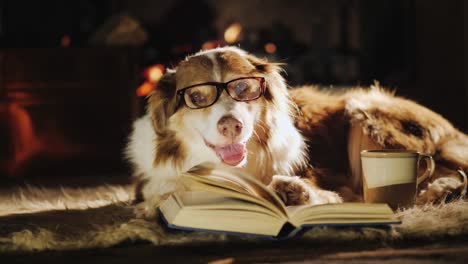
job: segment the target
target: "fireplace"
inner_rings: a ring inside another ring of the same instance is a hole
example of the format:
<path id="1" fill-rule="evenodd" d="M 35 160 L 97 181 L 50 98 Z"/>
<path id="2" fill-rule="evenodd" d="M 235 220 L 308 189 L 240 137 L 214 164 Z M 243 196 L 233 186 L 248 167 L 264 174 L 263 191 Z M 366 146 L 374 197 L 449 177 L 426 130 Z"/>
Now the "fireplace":
<path id="1" fill-rule="evenodd" d="M 137 75 L 133 50 L 125 48 L 48 48 L 46 49 L 7 49 L 0 52 L 0 175 L 18 179 L 32 177 L 38 177 L 54 175 L 70 177 L 70 175 L 93 175 L 105 173 L 122 172 L 125 168 L 122 153 L 130 127 L 138 109 L 135 91 L 136 83 L 134 79 Z"/>

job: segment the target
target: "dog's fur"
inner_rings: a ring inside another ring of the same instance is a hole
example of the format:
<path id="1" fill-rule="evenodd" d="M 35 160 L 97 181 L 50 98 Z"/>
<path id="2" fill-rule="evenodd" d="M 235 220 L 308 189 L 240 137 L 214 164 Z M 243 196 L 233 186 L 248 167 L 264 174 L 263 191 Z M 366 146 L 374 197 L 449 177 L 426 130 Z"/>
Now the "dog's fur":
<path id="1" fill-rule="evenodd" d="M 360 182 L 355 159 L 352 154 L 364 147 L 410 149 L 433 155 L 437 161 L 437 169 L 433 182 L 424 185 L 417 202 L 431 202 L 456 191 L 462 192 L 466 185 L 463 171 L 468 171 L 468 137 L 454 128 L 449 122 L 435 113 L 409 100 L 397 97 L 375 85 L 370 89 L 358 88 L 347 92 L 337 93 L 324 92 L 312 87 L 288 90 L 284 80 L 280 74 L 280 65 L 263 60 L 234 47 L 225 47 L 198 53 L 183 60 L 175 70 L 167 72 L 160 81 L 157 88 L 150 96 L 146 115 L 135 122 L 126 153 L 134 168 L 135 175 L 139 180 L 138 189 L 144 201 L 137 208 L 137 212 L 149 217 L 159 202 L 167 195 L 179 189 L 178 175 L 196 165 L 207 161 L 226 166 L 212 146 L 222 146 L 233 143 L 246 143 L 247 156 L 235 166 L 260 180 L 278 193 L 288 205 L 310 203 L 317 204 L 360 199 Z M 225 91 L 212 107 L 193 110 L 181 103 L 175 92 L 190 85 L 211 81 L 222 82 L 245 76 L 265 77 L 267 89 L 261 98 L 250 102 L 236 102 Z M 226 116 L 233 117 L 242 124 L 242 132 L 236 138 L 226 138 L 216 128 L 220 119 Z M 356 146 L 348 139 L 357 132 L 369 144 Z"/>

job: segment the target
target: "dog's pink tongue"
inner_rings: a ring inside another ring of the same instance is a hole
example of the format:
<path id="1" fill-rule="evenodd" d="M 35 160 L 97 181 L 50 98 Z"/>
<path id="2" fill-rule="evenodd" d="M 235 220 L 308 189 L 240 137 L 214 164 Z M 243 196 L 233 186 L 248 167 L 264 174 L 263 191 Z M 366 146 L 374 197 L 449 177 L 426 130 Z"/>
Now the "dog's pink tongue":
<path id="1" fill-rule="evenodd" d="M 245 145 L 240 143 L 235 143 L 237 144 L 231 144 L 221 147 L 216 148 L 215 150 L 218 155 L 223 161 L 224 162 L 232 166 L 234 166 L 238 164 L 244 159 L 246 151 L 245 149 Z"/>

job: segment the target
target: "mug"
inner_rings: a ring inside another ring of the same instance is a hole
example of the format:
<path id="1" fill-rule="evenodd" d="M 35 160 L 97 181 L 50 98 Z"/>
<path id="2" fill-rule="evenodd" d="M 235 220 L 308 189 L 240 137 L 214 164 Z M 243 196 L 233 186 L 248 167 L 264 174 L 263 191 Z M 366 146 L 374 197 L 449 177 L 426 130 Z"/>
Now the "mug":
<path id="1" fill-rule="evenodd" d="M 416 197 L 418 185 L 427 179 L 431 178 L 435 168 L 435 163 L 432 157 L 415 151 L 401 150 L 363 150 L 361 154 L 362 173 L 364 201 L 367 203 L 387 203 L 392 209 L 403 208 L 407 208 L 414 205 Z M 419 167 L 422 160 L 426 163 L 426 169 L 422 175 L 418 176 Z"/>

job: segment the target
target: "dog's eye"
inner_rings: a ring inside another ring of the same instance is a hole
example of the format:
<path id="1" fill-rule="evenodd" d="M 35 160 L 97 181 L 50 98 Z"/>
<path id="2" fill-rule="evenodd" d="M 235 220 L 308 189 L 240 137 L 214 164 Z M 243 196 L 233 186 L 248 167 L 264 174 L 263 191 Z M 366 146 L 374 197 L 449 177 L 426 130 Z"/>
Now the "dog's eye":
<path id="1" fill-rule="evenodd" d="M 201 94 L 201 93 L 197 91 L 190 94 L 190 99 L 193 104 L 197 106 L 202 106 L 206 104 L 206 97 Z"/>
<path id="2" fill-rule="evenodd" d="M 234 90 L 235 90 L 236 94 L 241 94 L 246 91 L 249 87 L 248 83 L 245 81 L 240 81 L 236 82 Z"/>
<path id="3" fill-rule="evenodd" d="M 217 93 L 216 86 L 208 85 L 200 85 L 202 86 L 197 86 L 189 89 L 185 91 L 184 98 L 186 103 L 189 108 L 195 109 L 204 107 L 208 106 L 213 103 L 216 99 Z"/>
<path id="4" fill-rule="evenodd" d="M 256 99 L 259 97 L 261 92 L 260 85 L 258 82 L 258 79 L 254 78 L 246 78 L 242 79 L 233 81 L 228 84 L 228 91 L 229 93 L 234 99 L 243 101 L 247 101 L 251 100 Z"/>
<path id="5" fill-rule="evenodd" d="M 235 83 L 234 91 L 237 96 L 242 97 L 247 93 L 249 92 L 249 88 L 250 88 L 249 84 L 245 81 L 239 81 Z"/>

